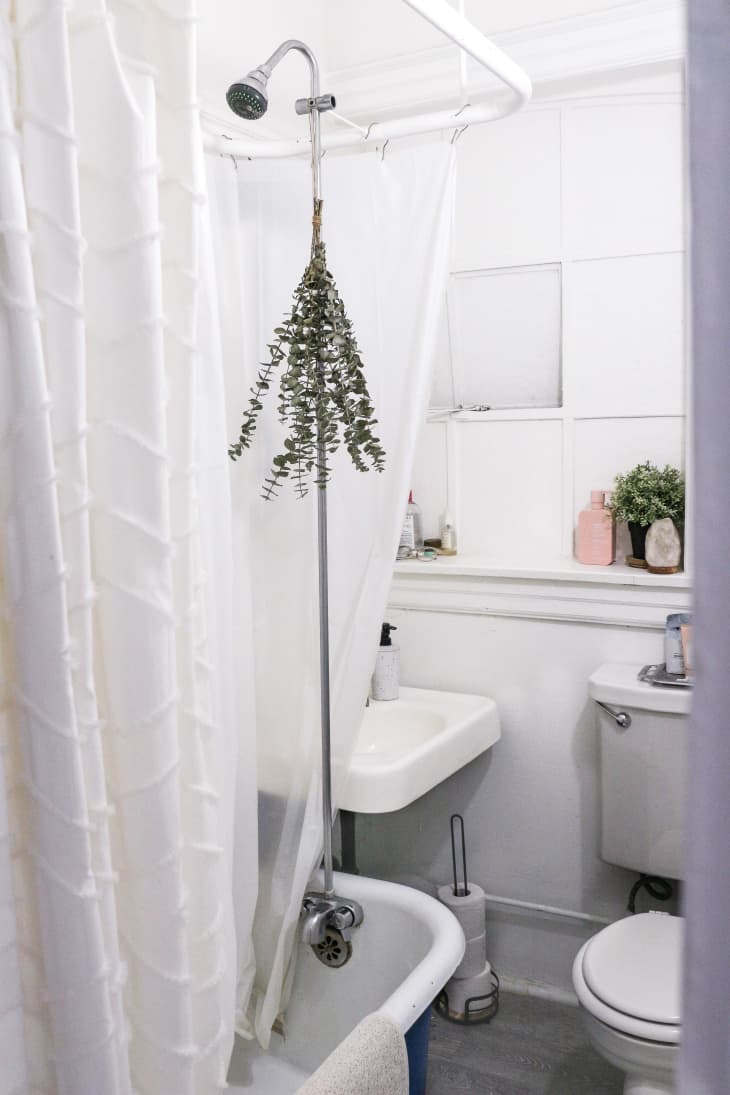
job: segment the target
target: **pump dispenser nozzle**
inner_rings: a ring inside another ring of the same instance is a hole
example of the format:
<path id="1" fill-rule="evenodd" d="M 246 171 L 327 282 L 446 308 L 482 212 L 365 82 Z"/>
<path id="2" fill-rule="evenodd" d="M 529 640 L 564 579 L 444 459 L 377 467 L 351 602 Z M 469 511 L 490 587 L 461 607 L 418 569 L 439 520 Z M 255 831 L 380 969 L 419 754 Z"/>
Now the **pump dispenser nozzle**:
<path id="1" fill-rule="evenodd" d="M 381 624 L 380 645 L 377 652 L 375 666 L 371 684 L 372 698 L 377 701 L 396 700 L 399 694 L 399 647 L 391 641 L 391 632 L 398 629 L 386 621 Z"/>

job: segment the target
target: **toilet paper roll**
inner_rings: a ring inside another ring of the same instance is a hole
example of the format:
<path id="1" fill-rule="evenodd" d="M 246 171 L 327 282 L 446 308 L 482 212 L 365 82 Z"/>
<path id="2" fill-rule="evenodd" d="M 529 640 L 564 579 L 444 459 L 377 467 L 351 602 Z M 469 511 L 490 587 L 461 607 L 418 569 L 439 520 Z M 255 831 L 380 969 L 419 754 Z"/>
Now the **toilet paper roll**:
<path id="1" fill-rule="evenodd" d="M 448 1010 L 451 1015 L 457 1017 L 464 1015 L 467 1001 L 486 996 L 492 991 L 491 968 L 490 962 L 486 962 L 483 968 L 476 975 L 463 979 L 452 978 L 445 987 L 448 1003 Z M 470 1015 L 491 1005 L 488 1000 L 481 1003 L 472 1004 L 470 1008 Z"/>
<path id="2" fill-rule="evenodd" d="M 450 909 L 459 921 L 467 941 L 482 935 L 485 931 L 485 909 L 486 905 L 484 891 L 477 885 L 469 882 L 469 894 L 465 896 L 455 896 L 451 885 L 440 886 L 438 890 L 438 899 Z"/>
<path id="3" fill-rule="evenodd" d="M 464 955 L 459 965 L 454 972 L 453 978 L 459 980 L 476 976 L 483 970 L 486 962 L 486 933 L 467 941 Z"/>

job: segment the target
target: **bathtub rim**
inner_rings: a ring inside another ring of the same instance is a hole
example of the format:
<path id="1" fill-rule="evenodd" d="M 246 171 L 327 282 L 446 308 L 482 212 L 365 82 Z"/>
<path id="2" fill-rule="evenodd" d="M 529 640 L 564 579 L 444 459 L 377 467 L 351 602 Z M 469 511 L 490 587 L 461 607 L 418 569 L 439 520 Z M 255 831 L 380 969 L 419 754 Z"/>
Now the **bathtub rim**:
<path id="1" fill-rule="evenodd" d="M 460 924 L 448 908 L 429 895 L 408 886 L 362 875 L 334 872 L 335 892 L 340 896 L 353 898 L 362 904 L 367 918 L 367 903 L 370 898 L 382 901 L 410 914 L 430 930 L 432 944 L 422 959 L 376 1011 L 388 1017 L 405 1034 L 429 1006 L 450 978 L 462 959 L 465 948 L 465 939 Z M 311 885 L 314 890 L 323 883 L 321 871 L 313 876 Z M 356 945 L 356 928 L 352 943 Z"/>

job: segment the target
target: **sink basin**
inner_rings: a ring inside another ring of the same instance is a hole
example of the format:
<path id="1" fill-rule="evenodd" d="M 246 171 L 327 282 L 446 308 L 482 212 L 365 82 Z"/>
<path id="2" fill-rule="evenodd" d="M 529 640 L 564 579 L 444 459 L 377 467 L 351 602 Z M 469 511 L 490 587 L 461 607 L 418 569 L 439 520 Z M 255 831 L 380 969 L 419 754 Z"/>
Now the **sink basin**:
<path id="1" fill-rule="evenodd" d="M 343 795 L 339 804 L 342 809 L 365 813 L 385 813 L 403 808 L 492 746 L 500 738 L 500 722 L 495 702 L 489 698 L 476 695 L 401 687 L 399 699 L 391 701 L 372 701 L 366 709 L 349 767 Z"/>

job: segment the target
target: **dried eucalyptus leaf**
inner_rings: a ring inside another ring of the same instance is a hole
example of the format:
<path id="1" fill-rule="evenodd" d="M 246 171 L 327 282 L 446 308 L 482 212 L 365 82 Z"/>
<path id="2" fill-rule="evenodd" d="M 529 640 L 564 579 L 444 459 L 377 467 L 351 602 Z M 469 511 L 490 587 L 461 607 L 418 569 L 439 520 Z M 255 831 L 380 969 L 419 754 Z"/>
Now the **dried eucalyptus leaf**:
<path id="1" fill-rule="evenodd" d="M 262 487 L 263 498 L 275 498 L 281 480 L 291 477 L 301 498 L 307 494 L 312 476 L 317 487 L 324 489 L 331 474 L 330 457 L 344 445 L 357 471 L 384 469 L 385 453 L 373 429 L 376 422 L 353 329 L 332 276 L 327 267 L 325 248 L 320 238 L 321 202 L 316 204 L 310 261 L 293 295 L 294 305 L 290 314 L 274 331 L 275 339 L 269 346 L 270 360 L 263 363 L 244 414 L 239 441 L 227 449 L 232 460 L 237 459 L 252 442 L 265 393 L 270 389 L 274 370 L 285 363 L 280 380 L 277 407 L 279 419 L 288 431 L 282 451 L 273 458 L 271 470 Z"/>

